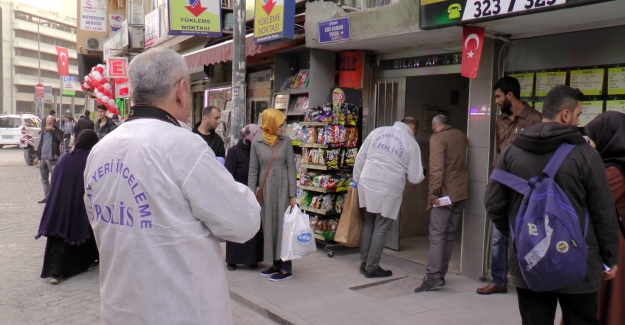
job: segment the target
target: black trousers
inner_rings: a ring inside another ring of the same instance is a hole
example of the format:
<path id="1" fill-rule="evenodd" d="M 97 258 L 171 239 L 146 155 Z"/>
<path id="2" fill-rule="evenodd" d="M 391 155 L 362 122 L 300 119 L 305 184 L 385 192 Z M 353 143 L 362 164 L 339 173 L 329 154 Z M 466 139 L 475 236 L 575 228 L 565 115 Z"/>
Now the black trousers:
<path id="1" fill-rule="evenodd" d="M 291 273 L 292 271 L 292 261 L 286 261 L 278 260 L 274 260 L 273 265 L 274 269 L 278 269 L 283 272 L 287 273 Z"/>
<path id="2" fill-rule="evenodd" d="M 518 302 L 523 325 L 553 325 L 558 301 L 561 307 L 563 320 L 566 325 L 599 325 L 598 315 L 598 293 L 580 294 L 566 294 L 550 292 L 535 292 L 528 289 L 517 288 Z"/>

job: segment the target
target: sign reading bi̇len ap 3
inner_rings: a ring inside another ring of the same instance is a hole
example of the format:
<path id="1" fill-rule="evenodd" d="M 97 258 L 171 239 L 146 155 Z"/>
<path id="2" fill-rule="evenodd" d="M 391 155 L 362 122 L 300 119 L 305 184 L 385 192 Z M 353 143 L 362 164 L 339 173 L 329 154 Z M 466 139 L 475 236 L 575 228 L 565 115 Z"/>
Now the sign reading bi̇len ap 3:
<path id="1" fill-rule="evenodd" d="M 262 43 L 284 39 L 294 39 L 294 33 L 295 5 L 295 0 L 255 0 L 254 33 L 254 44 Z"/>
<path id="2" fill-rule="evenodd" d="M 187 35 L 217 37 L 222 36 L 221 11 L 220 1 L 210 0 L 169 0 L 168 5 L 169 27 L 168 35 Z"/>

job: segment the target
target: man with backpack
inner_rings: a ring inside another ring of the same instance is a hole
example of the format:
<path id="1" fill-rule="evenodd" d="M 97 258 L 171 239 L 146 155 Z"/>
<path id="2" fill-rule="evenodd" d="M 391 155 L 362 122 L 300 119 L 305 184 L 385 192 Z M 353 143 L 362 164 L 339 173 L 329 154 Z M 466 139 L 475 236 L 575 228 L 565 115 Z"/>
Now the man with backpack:
<path id="1" fill-rule="evenodd" d="M 517 135 L 515 140 L 502 154 L 497 163 L 485 195 L 485 206 L 489 216 L 499 231 L 511 237 L 514 247 L 510 256 L 510 283 L 517 288 L 519 308 L 524 325 L 553 324 L 557 303 L 561 306 L 564 323 L 568 325 L 582 324 L 586 325 L 597 324 L 598 296 L 602 278 L 609 279 L 613 277 L 617 268 L 619 249 L 616 212 L 601 157 L 585 141 L 577 127 L 582 110 L 581 102 L 583 94 L 579 90 L 563 85 L 552 88 L 546 97 L 543 108 L 543 122 L 532 126 Z"/>

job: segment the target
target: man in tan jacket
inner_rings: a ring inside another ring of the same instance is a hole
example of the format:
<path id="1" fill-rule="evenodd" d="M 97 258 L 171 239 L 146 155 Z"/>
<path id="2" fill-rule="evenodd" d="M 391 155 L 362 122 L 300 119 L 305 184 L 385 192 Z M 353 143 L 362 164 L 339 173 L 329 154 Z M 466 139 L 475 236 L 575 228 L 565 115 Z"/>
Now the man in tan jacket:
<path id="1" fill-rule="evenodd" d="M 464 133 L 448 125 L 448 118 L 444 115 L 438 115 L 433 118 L 432 125 L 433 134 L 430 139 L 430 174 L 428 200 L 431 205 L 429 233 L 430 245 L 426 275 L 421 286 L 415 289 L 415 292 L 429 291 L 445 284 L 444 276 L 447 272 L 453 248 L 454 234 L 458 224 L 468 196 L 468 174 L 466 158 L 467 154 L 467 138 Z M 451 203 L 446 202 L 447 197 Z"/>

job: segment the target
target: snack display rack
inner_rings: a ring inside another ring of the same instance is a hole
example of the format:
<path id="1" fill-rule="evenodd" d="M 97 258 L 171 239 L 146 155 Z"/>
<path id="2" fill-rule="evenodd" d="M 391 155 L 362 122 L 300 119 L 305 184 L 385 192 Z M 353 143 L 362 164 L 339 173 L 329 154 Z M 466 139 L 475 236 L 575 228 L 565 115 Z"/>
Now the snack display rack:
<path id="1" fill-rule="evenodd" d="M 296 164 L 298 172 L 298 181 L 297 198 L 300 208 L 309 214 L 314 238 L 318 244 L 323 245 L 329 257 L 334 257 L 334 249 L 344 246 L 333 241 L 345 199 L 360 141 L 362 113 L 360 90 L 347 89 L 355 103 L 347 101 L 344 90 L 337 88 L 332 91 L 334 100 L 330 103 L 320 106 L 309 108 L 304 115 L 288 114 L 292 112 L 287 110 L 288 124 L 286 133 L 292 140 L 296 154 Z M 298 120 L 289 123 L 296 116 Z"/>

